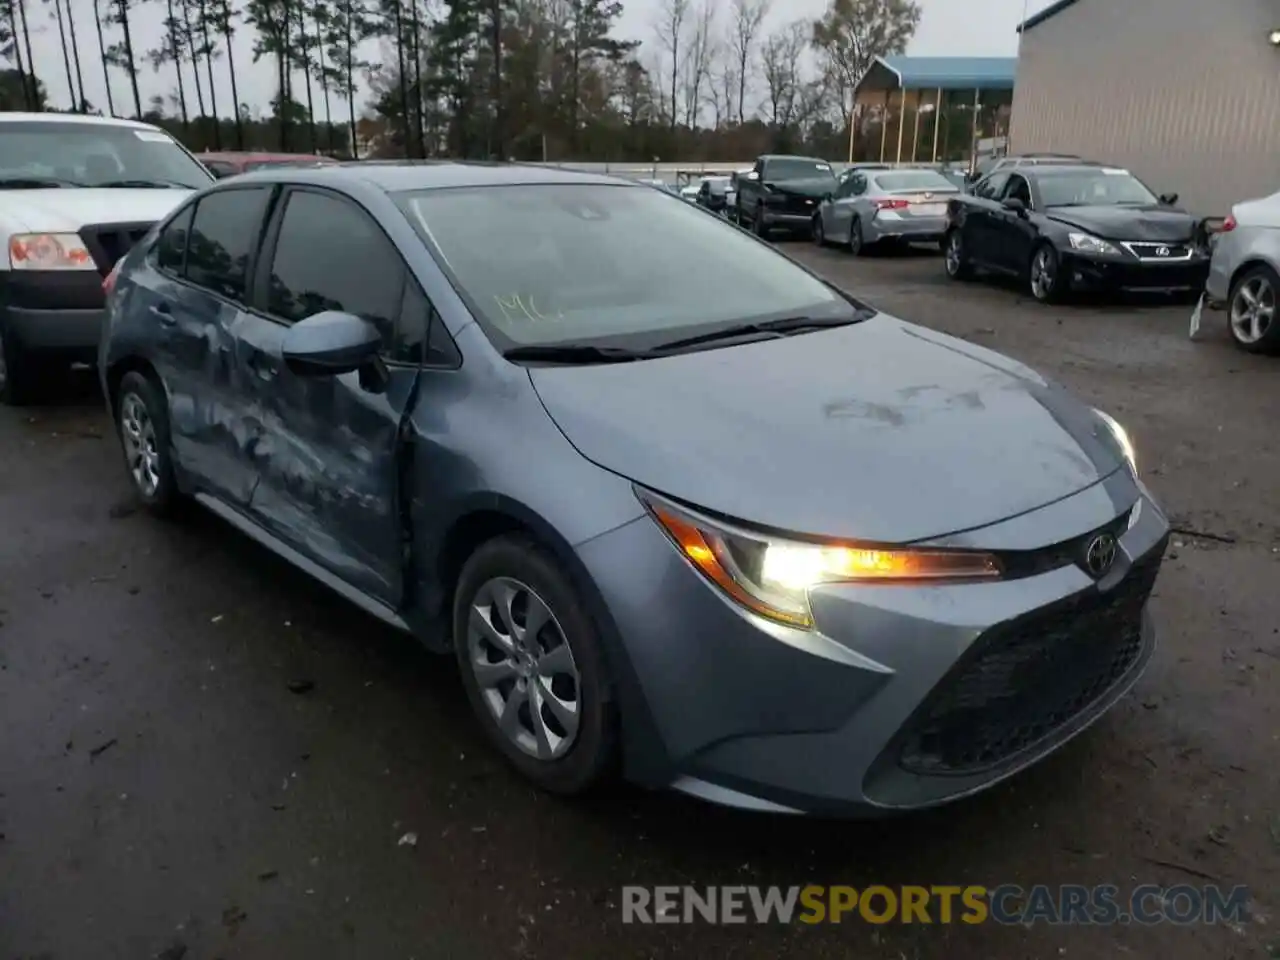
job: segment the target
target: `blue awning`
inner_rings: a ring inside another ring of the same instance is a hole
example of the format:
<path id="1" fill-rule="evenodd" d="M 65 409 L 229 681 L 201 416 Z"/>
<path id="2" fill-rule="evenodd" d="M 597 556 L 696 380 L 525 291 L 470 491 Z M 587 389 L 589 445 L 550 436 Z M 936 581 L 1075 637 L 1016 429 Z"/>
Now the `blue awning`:
<path id="1" fill-rule="evenodd" d="M 858 85 L 858 92 L 877 90 L 1009 90 L 1013 88 L 1017 62 L 1015 57 L 935 57 L 889 56 L 877 57 Z"/>

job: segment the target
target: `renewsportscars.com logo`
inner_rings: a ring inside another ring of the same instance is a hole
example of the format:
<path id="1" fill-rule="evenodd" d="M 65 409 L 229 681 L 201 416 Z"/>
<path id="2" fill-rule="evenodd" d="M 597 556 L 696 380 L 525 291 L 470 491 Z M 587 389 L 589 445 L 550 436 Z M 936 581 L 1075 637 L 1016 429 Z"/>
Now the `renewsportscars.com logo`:
<path id="1" fill-rule="evenodd" d="M 1247 887 L 1137 885 L 1126 892 L 1116 885 L 1016 886 L 945 885 L 892 887 L 879 885 L 865 887 L 808 885 L 785 887 L 731 886 L 698 888 L 690 886 L 623 887 L 622 905 L 623 923 L 812 924 L 850 922 L 936 924 L 1072 925 L 1159 924 L 1190 925 L 1246 922 L 1250 895 Z"/>

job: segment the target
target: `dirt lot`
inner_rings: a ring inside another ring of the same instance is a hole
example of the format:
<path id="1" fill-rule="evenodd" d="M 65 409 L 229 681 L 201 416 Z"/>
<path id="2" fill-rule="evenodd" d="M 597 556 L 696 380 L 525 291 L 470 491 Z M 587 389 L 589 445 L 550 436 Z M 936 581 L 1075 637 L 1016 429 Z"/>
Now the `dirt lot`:
<path id="1" fill-rule="evenodd" d="M 1280 956 L 1280 446 L 1276 442 L 1280 364 L 1244 356 L 1231 348 L 1219 316 L 1206 343 L 1187 341 L 1187 305 L 1035 307 L 1010 289 L 948 285 L 937 256 L 865 257 L 790 245 L 786 248 L 885 310 L 1006 352 L 1063 381 L 1131 427 L 1144 474 L 1179 526 L 1153 604 L 1163 643 L 1137 691 L 1084 738 L 1016 782 L 936 814 L 871 825 L 756 818 L 623 788 L 585 808 L 537 795 L 495 763 L 474 729 L 452 670 L 329 595 L 208 517 L 171 527 L 132 512 L 116 446 L 88 377 L 74 402 L 0 416 L 0 712 L 0 959 L 95 960 L 169 958 L 306 958 L 690 957 L 903 960 L 1135 956 L 1176 960 Z M 618 902 L 622 884 L 1117 883 L 1197 883 L 1248 884 L 1256 896 L 1253 921 L 1238 927 L 869 926 L 859 921 L 824 927 L 623 926 Z"/>

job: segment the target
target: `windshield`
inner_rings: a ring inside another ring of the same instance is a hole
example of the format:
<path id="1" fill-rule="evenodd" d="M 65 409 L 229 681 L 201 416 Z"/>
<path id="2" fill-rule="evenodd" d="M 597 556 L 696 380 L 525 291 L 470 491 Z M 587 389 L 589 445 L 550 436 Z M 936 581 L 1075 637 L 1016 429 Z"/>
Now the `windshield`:
<path id="1" fill-rule="evenodd" d="M 954 185 L 941 174 L 934 171 L 906 171 L 907 172 L 877 174 L 873 179 L 876 185 L 884 191 L 893 192 L 915 190 L 954 190 Z"/>
<path id="2" fill-rule="evenodd" d="M 834 176 L 830 164 L 821 161 L 796 158 L 784 158 L 782 159 L 770 159 L 766 162 L 765 179 L 772 181 L 780 181 L 827 178 Z"/>
<path id="3" fill-rule="evenodd" d="M 649 189 L 610 185 L 572 184 L 440 189 L 397 194 L 397 199 L 414 227 L 429 244 L 498 347 L 590 341 L 623 336 L 642 346 L 703 328 L 776 316 L 844 316 L 853 308 L 831 288 L 754 238 L 682 201 Z"/>
<path id="4" fill-rule="evenodd" d="M 211 182 L 211 175 L 167 134 L 157 130 L 92 123 L 32 121 L 0 123 L 0 190 L 4 180 L 43 179 L 62 181 L 67 186 L 97 186 L 125 181 L 142 181 L 198 189 Z"/>
<path id="5" fill-rule="evenodd" d="M 1038 181 L 1042 204 L 1047 207 L 1074 205 L 1118 205 L 1129 204 L 1152 205 L 1159 202 L 1157 197 L 1140 181 L 1125 170 L 1101 168 L 1039 176 Z"/>

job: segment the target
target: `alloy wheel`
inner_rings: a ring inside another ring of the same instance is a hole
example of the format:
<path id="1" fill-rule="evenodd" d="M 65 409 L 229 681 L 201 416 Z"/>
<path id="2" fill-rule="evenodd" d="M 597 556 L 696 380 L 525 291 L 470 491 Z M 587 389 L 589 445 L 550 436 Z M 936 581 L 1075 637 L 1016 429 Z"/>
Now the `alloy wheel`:
<path id="1" fill-rule="evenodd" d="M 851 222 L 848 245 L 850 252 L 856 255 L 860 253 L 863 245 L 860 220 L 855 217 Z"/>
<path id="2" fill-rule="evenodd" d="M 160 486 L 160 457 L 154 422 L 144 401 L 137 394 L 128 393 L 121 400 L 120 430 L 129 471 L 139 492 L 148 499 L 155 496 Z"/>
<path id="3" fill-rule="evenodd" d="M 1230 321 L 1233 333 L 1238 341 L 1245 344 L 1255 344 L 1264 337 L 1272 324 L 1276 307 L 1276 291 L 1265 276 L 1254 276 L 1239 287 L 1230 309 Z"/>
<path id="4" fill-rule="evenodd" d="M 1038 300 L 1047 300 L 1050 296 L 1054 287 L 1056 277 L 1052 254 L 1047 247 L 1042 247 L 1034 256 L 1030 270 L 1030 286 L 1034 297 Z"/>
<path id="5" fill-rule="evenodd" d="M 945 267 L 949 275 L 954 277 L 959 274 L 962 263 L 962 240 L 959 231 L 955 230 L 949 235 L 945 253 Z"/>
<path id="6" fill-rule="evenodd" d="M 546 602 L 529 586 L 510 577 L 489 580 L 480 587 L 472 602 L 467 631 L 467 661 L 482 699 L 502 733 L 522 752 L 538 760 L 549 761 L 563 757 L 576 742 L 582 712 L 580 676 L 574 655 L 556 618 Z"/>

